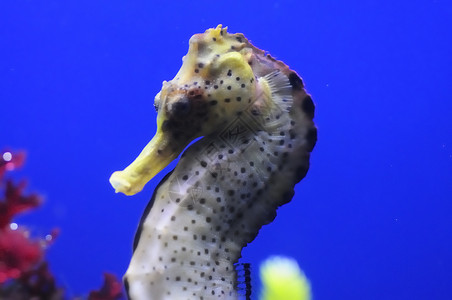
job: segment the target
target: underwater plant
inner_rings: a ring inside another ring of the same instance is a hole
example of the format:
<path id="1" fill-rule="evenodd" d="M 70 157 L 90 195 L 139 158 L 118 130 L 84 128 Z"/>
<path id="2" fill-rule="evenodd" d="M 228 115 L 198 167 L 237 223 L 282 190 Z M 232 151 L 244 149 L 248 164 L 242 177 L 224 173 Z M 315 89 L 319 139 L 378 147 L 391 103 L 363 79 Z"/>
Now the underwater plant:
<path id="1" fill-rule="evenodd" d="M 110 181 L 116 192 L 132 195 L 142 190 L 143 186 L 180 154 L 190 142 L 199 137 L 204 137 L 191 145 L 182 155 L 175 169 L 165 176 L 156 189 L 140 221 L 133 246 L 133 255 L 124 280 L 129 299 L 238 299 L 236 264 L 244 247 L 254 239 L 262 226 L 273 221 L 278 207 L 290 201 L 294 194 L 294 187 L 308 172 L 310 154 L 317 140 L 317 131 L 313 122 L 314 104 L 304 88 L 303 80 L 286 65 L 254 46 L 241 34 L 231 34 L 220 25 L 192 37 L 181 68 L 172 81 L 164 81 L 162 89 L 154 99 L 157 112 L 157 131 L 154 137 L 135 160 L 125 169 L 112 174 Z"/>
<path id="2" fill-rule="evenodd" d="M 5 176 L 7 172 L 13 171 L 23 166 L 25 159 L 25 152 L 1 151 L 0 156 L 0 189 L 4 196 L 0 200 L 0 299 L 11 300 L 58 300 L 67 299 L 64 288 L 57 286 L 55 277 L 49 269 L 48 263 L 45 259 L 45 251 L 52 244 L 59 233 L 59 229 L 54 229 L 44 238 L 33 238 L 30 232 L 26 227 L 13 222 L 13 218 L 20 213 L 34 209 L 42 204 L 42 199 L 38 194 L 34 193 L 28 195 L 24 194 L 26 182 L 22 181 L 16 184 Z M 123 299 L 122 285 L 113 274 L 104 273 L 104 286 L 99 291 L 91 291 L 87 298 L 91 300 L 116 300 Z"/>
<path id="3" fill-rule="evenodd" d="M 289 258 L 278 256 L 268 258 L 265 262 L 263 262 L 260 268 L 260 275 L 263 285 L 263 289 L 259 298 L 261 300 L 307 300 L 311 299 L 311 295 L 310 286 L 304 274 L 300 269 L 296 261 Z"/>

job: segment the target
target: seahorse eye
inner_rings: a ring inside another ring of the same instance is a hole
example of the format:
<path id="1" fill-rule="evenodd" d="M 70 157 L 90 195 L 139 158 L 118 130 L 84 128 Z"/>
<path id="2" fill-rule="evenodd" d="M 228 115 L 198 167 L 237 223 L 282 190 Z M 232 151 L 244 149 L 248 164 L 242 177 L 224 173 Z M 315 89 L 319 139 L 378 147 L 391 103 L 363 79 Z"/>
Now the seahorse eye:
<path id="1" fill-rule="evenodd" d="M 183 117 L 189 114 L 191 109 L 191 105 L 189 99 L 185 97 L 184 97 L 179 100 L 172 105 L 172 114 L 176 117 Z"/>

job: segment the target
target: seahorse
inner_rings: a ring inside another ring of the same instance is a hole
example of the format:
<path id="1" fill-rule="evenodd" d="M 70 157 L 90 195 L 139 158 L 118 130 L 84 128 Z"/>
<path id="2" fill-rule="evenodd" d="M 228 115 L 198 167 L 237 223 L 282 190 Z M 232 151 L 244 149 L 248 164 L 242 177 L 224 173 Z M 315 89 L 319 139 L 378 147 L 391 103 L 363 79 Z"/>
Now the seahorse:
<path id="1" fill-rule="evenodd" d="M 177 157 L 189 144 L 195 140 L 184 152 L 174 170 L 167 174 L 157 187 L 140 221 L 133 245 L 133 254 L 124 280 L 129 299 L 237 299 L 237 274 L 234 267 L 241 256 L 242 249 L 254 239 L 262 226 L 273 221 L 278 207 L 290 201 L 294 194 L 294 187 L 308 172 L 310 154 L 317 140 L 317 130 L 313 121 L 315 107 L 299 75 L 282 62 L 256 47 L 241 33 L 232 34 L 220 25 L 190 38 L 188 53 L 184 56 L 181 68 L 171 82 L 164 81 L 160 92 L 156 95 L 154 105 L 157 112 L 157 130 L 155 136 L 128 167 L 111 175 L 110 182 L 117 192 L 132 195 L 141 191 L 145 184 Z"/>

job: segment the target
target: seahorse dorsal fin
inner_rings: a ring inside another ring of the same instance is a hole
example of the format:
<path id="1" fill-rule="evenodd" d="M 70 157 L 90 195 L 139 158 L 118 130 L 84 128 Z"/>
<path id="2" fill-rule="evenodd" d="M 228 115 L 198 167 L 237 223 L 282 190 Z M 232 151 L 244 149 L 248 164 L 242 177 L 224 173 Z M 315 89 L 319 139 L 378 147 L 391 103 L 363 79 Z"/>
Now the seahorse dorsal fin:
<path id="1" fill-rule="evenodd" d="M 293 101 L 292 94 L 292 87 L 287 76 L 283 74 L 280 70 L 276 70 L 262 77 L 264 79 L 265 79 L 270 89 L 273 102 L 277 105 L 283 110 L 288 112 L 292 106 Z"/>

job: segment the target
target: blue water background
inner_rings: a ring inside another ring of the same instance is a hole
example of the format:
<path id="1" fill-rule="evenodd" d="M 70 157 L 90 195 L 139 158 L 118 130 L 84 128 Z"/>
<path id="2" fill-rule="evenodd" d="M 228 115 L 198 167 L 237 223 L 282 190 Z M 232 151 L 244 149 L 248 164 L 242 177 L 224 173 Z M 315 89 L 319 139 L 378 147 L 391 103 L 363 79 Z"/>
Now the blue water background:
<path id="1" fill-rule="evenodd" d="M 243 262 L 252 262 L 256 278 L 258 264 L 271 254 L 282 254 L 296 258 L 311 281 L 315 299 L 452 299 L 452 5 L 450 1 L 210 1 L 15 1 L 0 2 L 0 145 L 28 151 L 27 165 L 15 177 L 29 177 L 29 191 L 37 191 L 45 196 L 45 204 L 37 211 L 15 220 L 44 235 L 53 227 L 61 227 L 61 235 L 47 254 L 51 269 L 72 295 L 82 294 L 101 285 L 103 270 L 122 276 L 130 260 L 132 241 L 139 218 L 162 174 L 149 183 L 143 192 L 132 197 L 115 194 L 107 181 L 111 173 L 128 165 L 155 133 L 155 114 L 152 104 L 163 80 L 170 80 L 181 66 L 181 57 L 187 52 L 189 36 L 221 23 L 228 26 L 231 32 L 243 32 L 255 45 L 282 60 L 301 75 L 315 102 L 319 137 L 308 176 L 297 186 L 294 201 L 278 210 L 276 221 L 263 228 L 256 240 L 243 251 Z"/>

